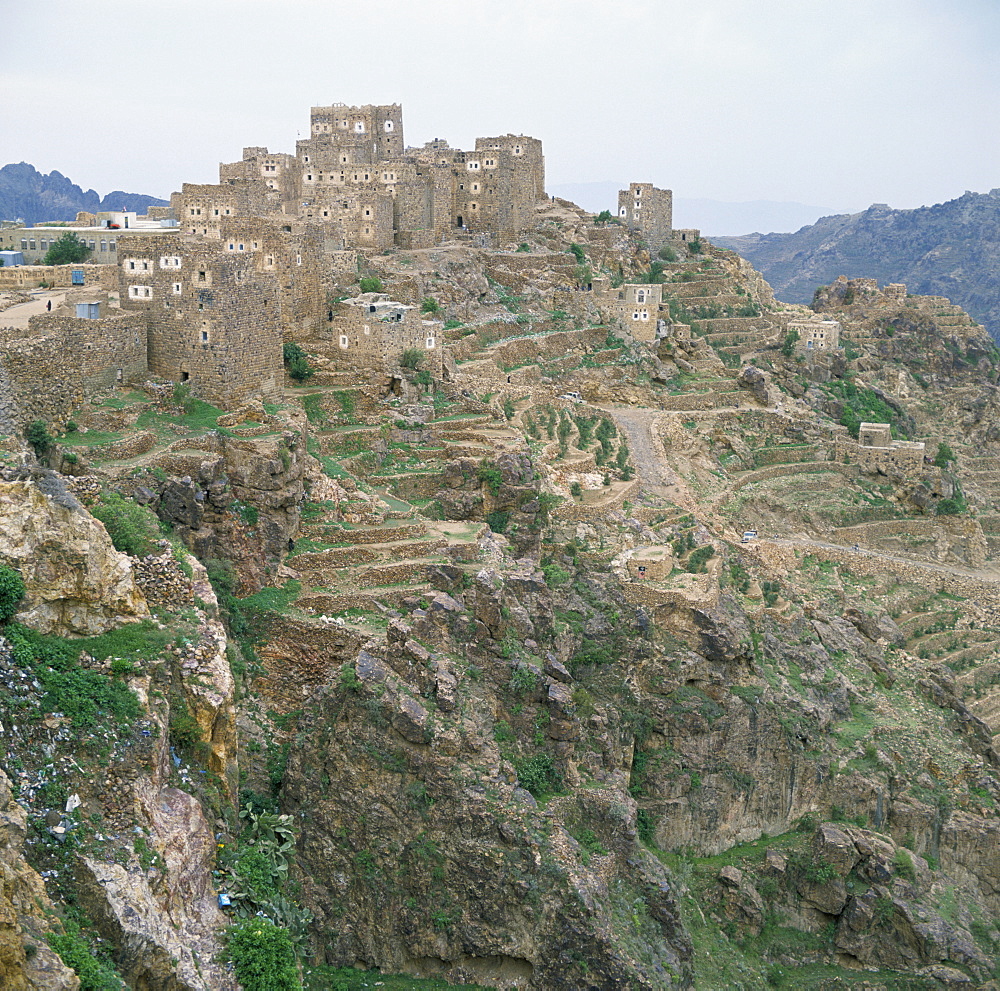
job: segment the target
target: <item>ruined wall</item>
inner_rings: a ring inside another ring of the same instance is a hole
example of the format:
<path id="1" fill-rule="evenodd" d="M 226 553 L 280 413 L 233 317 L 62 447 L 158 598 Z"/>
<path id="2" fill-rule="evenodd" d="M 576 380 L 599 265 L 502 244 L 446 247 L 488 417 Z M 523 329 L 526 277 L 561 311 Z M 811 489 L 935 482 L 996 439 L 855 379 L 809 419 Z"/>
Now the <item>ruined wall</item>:
<path id="1" fill-rule="evenodd" d="M 8 432 L 22 429 L 29 422 L 38 419 L 48 422 L 63 421 L 90 396 L 116 384 L 142 381 L 147 374 L 146 347 L 146 324 L 141 314 L 125 314 L 94 320 L 84 320 L 47 314 L 30 319 L 30 338 L 10 329 L 0 331 L 0 426 Z"/>

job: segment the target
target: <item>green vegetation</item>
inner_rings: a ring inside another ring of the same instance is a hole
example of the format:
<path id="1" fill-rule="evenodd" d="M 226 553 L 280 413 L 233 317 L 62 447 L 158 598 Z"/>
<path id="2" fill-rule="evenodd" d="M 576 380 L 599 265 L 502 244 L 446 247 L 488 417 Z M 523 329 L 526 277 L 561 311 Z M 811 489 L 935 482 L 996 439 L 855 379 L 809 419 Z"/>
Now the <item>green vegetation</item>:
<path id="1" fill-rule="evenodd" d="M 236 923 L 226 931 L 226 959 L 232 963 L 234 972 L 244 991 L 301 991 L 302 986 L 296 966 L 294 948 L 288 929 L 274 924 L 270 919 L 255 917 Z"/>
<path id="2" fill-rule="evenodd" d="M 934 465 L 943 469 L 947 469 L 949 463 L 955 461 L 955 456 L 949 445 L 942 440 L 938 445 L 937 452 L 934 459 Z"/>
<path id="3" fill-rule="evenodd" d="M 513 761 L 520 785 L 537 798 L 543 799 L 553 794 L 557 794 L 563 790 L 563 782 L 562 775 L 555 766 L 550 755 L 543 753 L 538 753 Z"/>
<path id="4" fill-rule="evenodd" d="M 861 422 L 874 422 L 889 423 L 894 437 L 898 435 L 909 436 L 910 430 L 899 411 L 871 389 L 858 389 L 850 379 L 833 379 L 824 387 L 828 393 L 843 403 L 843 411 L 839 422 L 846 427 L 853 438 L 857 439 Z"/>
<path id="5" fill-rule="evenodd" d="M 0 622 L 4 622 L 11 618 L 16 612 L 19 604 L 25 593 L 25 588 L 23 580 L 19 572 L 6 565 L 0 565 Z"/>
<path id="6" fill-rule="evenodd" d="M 790 358 L 793 354 L 796 346 L 800 339 L 800 333 L 796 330 L 789 330 L 786 334 L 780 349 L 782 355 Z"/>
<path id="7" fill-rule="evenodd" d="M 39 459 L 43 458 L 53 449 L 55 442 L 54 438 L 50 435 L 44 422 L 40 420 L 34 420 L 27 427 L 25 433 L 25 439 L 32 448 Z"/>
<path id="8" fill-rule="evenodd" d="M 421 303 L 421 312 L 428 314 L 436 314 L 441 310 L 440 305 L 434 297 L 428 296 L 423 299 Z"/>
<path id="9" fill-rule="evenodd" d="M 42 261 L 42 265 L 58 265 L 82 263 L 90 256 L 91 251 L 81 239 L 73 231 L 67 231 L 51 245 Z"/>
<path id="10" fill-rule="evenodd" d="M 4 632 L 18 666 L 33 673 L 43 689 L 42 712 L 62 712 L 77 730 L 90 730 L 108 723 L 124 728 L 139 718 L 142 712 L 138 699 L 122 682 L 81 666 L 79 662 L 81 651 L 94 652 L 90 648 L 101 642 L 121 643 L 122 630 L 99 637 L 70 641 L 57 637 L 42 635 L 20 624 L 10 624 Z M 150 632 L 147 624 L 142 624 L 144 628 L 139 637 Z"/>
<path id="11" fill-rule="evenodd" d="M 302 382 L 314 375 L 315 370 L 308 361 L 308 357 L 302 348 L 295 342 L 284 342 L 283 347 L 283 357 L 284 365 L 290 375 L 295 381 Z"/>
<path id="12" fill-rule="evenodd" d="M 157 551 L 156 542 L 161 536 L 159 521 L 152 511 L 115 492 L 102 493 L 98 502 L 91 507 L 92 514 L 103 523 L 115 548 L 120 551 L 135 557 L 144 557 Z"/>
<path id="13" fill-rule="evenodd" d="M 418 370 L 421 366 L 425 358 L 425 353 L 422 349 L 416 348 L 404 349 L 400 361 L 400 365 L 404 368 L 412 370 Z"/>
<path id="14" fill-rule="evenodd" d="M 47 938 L 48 943 L 66 966 L 71 968 L 80 979 L 80 991 L 125 991 L 126 985 L 108 963 L 96 956 L 81 931 L 80 925 L 72 918 L 65 918 L 62 924 L 62 932 L 51 932 Z"/>
<path id="15" fill-rule="evenodd" d="M 359 289 L 361 293 L 368 293 L 377 292 L 379 293 L 383 291 L 383 282 L 377 277 L 372 276 L 359 278 Z"/>

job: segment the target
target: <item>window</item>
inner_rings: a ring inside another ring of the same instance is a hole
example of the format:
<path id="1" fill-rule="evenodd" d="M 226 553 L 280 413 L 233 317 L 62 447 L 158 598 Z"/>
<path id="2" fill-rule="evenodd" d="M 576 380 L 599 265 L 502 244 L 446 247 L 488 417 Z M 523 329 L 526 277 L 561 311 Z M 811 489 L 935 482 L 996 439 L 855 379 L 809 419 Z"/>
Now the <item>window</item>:
<path id="1" fill-rule="evenodd" d="M 33 237 L 30 241 L 30 249 L 34 251 L 36 247 L 36 243 Z"/>
<path id="2" fill-rule="evenodd" d="M 22 239 L 21 242 L 21 246 L 22 250 L 27 250 L 28 248 L 28 240 L 26 239 Z"/>
<path id="3" fill-rule="evenodd" d="M 103 253 L 107 251 L 107 245 L 106 241 L 102 240 L 100 244 L 100 251 Z"/>
<path id="4" fill-rule="evenodd" d="M 209 339 L 209 332 L 203 329 L 200 333 L 202 343 L 208 343 Z"/>
<path id="5" fill-rule="evenodd" d="M 299 253 L 296 257 L 296 264 L 301 267 L 302 261 L 302 257 Z"/>
<path id="6" fill-rule="evenodd" d="M 136 267 L 136 264 L 134 260 L 129 260 L 127 264 L 128 264 L 128 268 L 130 271 L 134 271 Z"/>
<path id="7" fill-rule="evenodd" d="M 198 275 L 198 281 L 203 282 L 207 281 L 207 274 L 206 270 L 199 270 Z"/>
<path id="8" fill-rule="evenodd" d="M 303 159 L 306 164 L 308 164 L 310 160 L 309 157 L 310 156 L 304 156 L 304 159 Z"/>
<path id="9" fill-rule="evenodd" d="M 215 208 L 213 212 L 214 216 L 219 216 L 219 212 L 220 212 L 218 208 Z"/>
<path id="10" fill-rule="evenodd" d="M 112 252 L 116 252 L 116 242 L 112 240 L 109 244 L 109 250 Z"/>
<path id="11" fill-rule="evenodd" d="M 390 119 L 384 122 L 384 131 L 389 132 L 393 130 L 393 123 Z"/>
<path id="12" fill-rule="evenodd" d="M 356 121 L 354 125 L 354 129 L 356 133 L 365 133 L 365 126 L 363 121 Z"/>
<path id="13" fill-rule="evenodd" d="M 340 335 L 339 343 L 341 348 L 345 348 L 346 349 L 349 345 L 349 339 L 347 335 Z"/>
<path id="14" fill-rule="evenodd" d="M 173 283 L 172 288 L 173 294 L 178 295 L 182 294 L 182 283 Z"/>
<path id="15" fill-rule="evenodd" d="M 435 344 L 435 338 L 431 336 L 426 338 L 425 344 L 425 348 L 429 350 L 434 348 Z"/>

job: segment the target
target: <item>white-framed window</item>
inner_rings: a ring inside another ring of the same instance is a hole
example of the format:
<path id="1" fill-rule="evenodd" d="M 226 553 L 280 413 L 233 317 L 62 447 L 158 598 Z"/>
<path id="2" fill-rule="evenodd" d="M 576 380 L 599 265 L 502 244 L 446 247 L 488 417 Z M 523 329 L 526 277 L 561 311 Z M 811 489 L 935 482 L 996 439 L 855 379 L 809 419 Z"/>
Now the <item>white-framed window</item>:
<path id="1" fill-rule="evenodd" d="M 363 325 L 363 331 L 364 335 L 370 335 L 370 327 L 368 324 L 364 324 L 366 325 Z"/>
<path id="2" fill-rule="evenodd" d="M 200 333 L 200 339 L 203 344 L 209 342 L 209 331 L 203 328 Z"/>
<path id="3" fill-rule="evenodd" d="M 354 128 L 355 133 L 365 133 L 365 125 L 363 121 L 355 121 Z"/>
<path id="4" fill-rule="evenodd" d="M 478 170 L 480 167 L 480 162 L 477 160 L 471 160 L 467 162 L 467 170 L 472 171 Z"/>
<path id="5" fill-rule="evenodd" d="M 393 123 L 390 119 L 384 122 L 384 130 L 387 132 L 391 132 L 393 129 Z"/>
<path id="6" fill-rule="evenodd" d="M 347 335 L 340 335 L 339 344 L 341 348 L 346 349 L 349 345 L 349 339 Z"/>
<path id="7" fill-rule="evenodd" d="M 129 298 L 134 299 L 144 299 L 151 298 L 152 294 L 149 286 L 134 285 L 129 287 Z"/>
<path id="8" fill-rule="evenodd" d="M 620 210 L 620 216 L 625 217 L 627 214 L 627 208 L 623 207 Z"/>
<path id="9" fill-rule="evenodd" d="M 302 262 L 302 258 L 301 254 L 297 254 L 296 257 L 296 264 L 301 267 Z"/>
<path id="10" fill-rule="evenodd" d="M 429 336 L 426 338 L 425 345 L 426 349 L 430 350 L 434 348 L 435 344 L 435 339 L 433 336 Z"/>
<path id="11" fill-rule="evenodd" d="M 183 287 L 182 288 L 182 283 L 172 283 L 172 291 L 174 295 L 181 295 Z"/>

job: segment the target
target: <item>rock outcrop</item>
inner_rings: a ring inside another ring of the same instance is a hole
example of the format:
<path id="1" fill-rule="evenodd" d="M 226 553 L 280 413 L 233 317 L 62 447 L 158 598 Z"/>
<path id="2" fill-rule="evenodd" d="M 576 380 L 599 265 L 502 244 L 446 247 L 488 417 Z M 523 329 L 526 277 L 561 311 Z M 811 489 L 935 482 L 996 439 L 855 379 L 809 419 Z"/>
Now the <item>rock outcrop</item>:
<path id="1" fill-rule="evenodd" d="M 92 517 L 63 486 L 56 475 L 47 474 L 32 478 L 24 477 L 0 481 L 0 560 L 21 573 L 27 590 L 17 620 L 45 633 L 64 635 L 92 635 L 102 633 L 124 622 L 141 620 L 150 614 L 144 597 L 137 587 L 129 557 L 115 550 L 102 524 Z"/>

